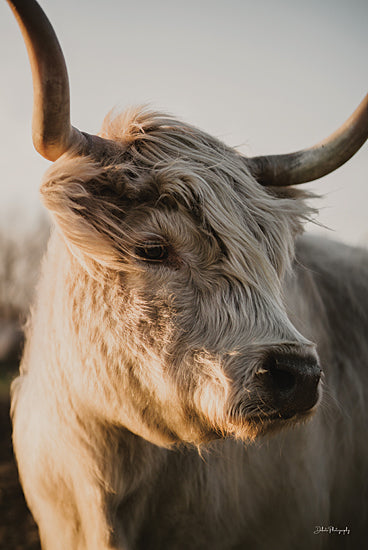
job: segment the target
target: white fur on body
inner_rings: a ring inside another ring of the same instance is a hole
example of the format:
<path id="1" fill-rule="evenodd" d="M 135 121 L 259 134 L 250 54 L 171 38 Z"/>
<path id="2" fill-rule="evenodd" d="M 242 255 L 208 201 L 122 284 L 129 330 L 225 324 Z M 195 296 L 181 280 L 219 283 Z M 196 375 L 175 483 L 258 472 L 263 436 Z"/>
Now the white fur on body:
<path id="1" fill-rule="evenodd" d="M 42 188 L 45 204 L 53 214 L 58 228 L 50 240 L 37 300 L 30 319 L 21 374 L 13 384 L 14 445 L 26 498 L 39 526 L 42 544 L 48 550 L 162 549 L 329 548 L 363 541 L 366 520 L 367 436 L 368 260 L 366 253 L 328 242 L 299 238 L 297 258 L 293 260 L 294 240 L 309 212 L 300 195 L 291 191 L 269 191 L 257 185 L 238 154 L 191 127 L 142 113 L 120 124 L 123 129 L 116 138 L 116 124 L 109 128 L 109 136 L 122 141 L 122 157 L 115 166 L 98 167 L 89 159 L 64 158 L 56 162 Z M 260 438 L 263 428 L 246 419 L 264 407 L 252 385 L 255 371 L 267 350 L 276 346 L 310 345 L 316 344 L 325 376 L 322 400 L 311 421 L 302 425 L 280 420 L 287 430 Z M 153 265 L 140 261 L 133 252 L 138 244 L 163 237 L 173 250 L 168 265 Z M 317 525 L 351 529 L 350 536 L 313 535 Z"/>

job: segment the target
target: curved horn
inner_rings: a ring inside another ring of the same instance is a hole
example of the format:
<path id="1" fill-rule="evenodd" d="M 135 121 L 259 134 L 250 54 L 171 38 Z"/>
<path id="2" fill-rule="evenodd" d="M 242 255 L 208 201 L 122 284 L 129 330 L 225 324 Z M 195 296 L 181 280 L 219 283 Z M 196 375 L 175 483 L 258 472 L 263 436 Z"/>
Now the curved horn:
<path id="1" fill-rule="evenodd" d="M 266 186 L 288 186 L 313 181 L 335 170 L 347 161 L 355 154 L 368 138 L 368 93 L 356 110 L 344 124 L 326 139 L 310 148 L 287 154 L 254 157 L 247 159 L 247 164 L 259 183 Z"/>
<path id="2" fill-rule="evenodd" d="M 34 94 L 33 107 L 32 134 L 35 149 L 44 157 L 49 160 L 54 161 L 70 148 L 86 142 L 85 136 L 78 130 L 72 127 L 70 120 L 70 101 L 68 76 L 63 54 L 52 26 L 42 9 L 35 0 L 7 0 L 18 22 L 28 51 L 32 72 Z"/>

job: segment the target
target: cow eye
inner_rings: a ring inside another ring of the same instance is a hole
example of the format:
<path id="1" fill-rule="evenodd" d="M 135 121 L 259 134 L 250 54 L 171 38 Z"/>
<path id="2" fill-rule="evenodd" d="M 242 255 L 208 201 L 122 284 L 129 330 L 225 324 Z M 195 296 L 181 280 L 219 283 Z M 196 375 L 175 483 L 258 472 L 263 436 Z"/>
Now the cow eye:
<path id="1" fill-rule="evenodd" d="M 169 255 L 168 247 L 162 244 L 158 243 L 148 243 L 136 248 L 135 251 L 136 254 L 140 259 L 153 262 L 161 262 L 167 260 Z"/>

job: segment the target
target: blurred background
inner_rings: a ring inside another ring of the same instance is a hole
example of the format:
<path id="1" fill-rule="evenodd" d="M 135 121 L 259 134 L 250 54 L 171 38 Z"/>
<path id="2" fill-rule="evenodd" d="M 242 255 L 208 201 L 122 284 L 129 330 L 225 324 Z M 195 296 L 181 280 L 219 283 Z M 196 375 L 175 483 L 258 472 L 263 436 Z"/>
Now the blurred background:
<path id="1" fill-rule="evenodd" d="M 368 0 L 185 0 L 128 1 L 118 0 L 40 0 L 55 29 L 65 54 L 70 77 L 73 124 L 84 131 L 97 133 L 104 117 L 111 108 L 122 109 L 130 105 L 145 104 L 170 113 L 215 135 L 249 155 L 288 152 L 309 146 L 326 137 L 345 121 L 367 92 Z M 6 396 L 17 363 L 22 340 L 20 324 L 25 318 L 47 238 L 49 223 L 39 204 L 38 187 L 48 163 L 34 151 L 31 140 L 32 86 L 28 59 L 18 27 L 6 3 L 0 2 L 0 171 L 0 367 L 0 394 Z M 351 161 L 337 171 L 305 187 L 322 195 L 315 203 L 320 208 L 319 225 L 307 228 L 353 244 L 368 244 L 368 149 L 366 145 Z M 9 439 L 1 465 L 10 484 L 0 487 L 0 548 L 37 548 L 37 533 L 28 516 L 23 525 L 30 537 L 15 538 L 22 532 L 19 521 L 21 502 L 20 490 L 13 508 L 9 505 L 9 494 L 14 496 L 15 470 L 10 463 L 10 427 L 0 427 Z"/>

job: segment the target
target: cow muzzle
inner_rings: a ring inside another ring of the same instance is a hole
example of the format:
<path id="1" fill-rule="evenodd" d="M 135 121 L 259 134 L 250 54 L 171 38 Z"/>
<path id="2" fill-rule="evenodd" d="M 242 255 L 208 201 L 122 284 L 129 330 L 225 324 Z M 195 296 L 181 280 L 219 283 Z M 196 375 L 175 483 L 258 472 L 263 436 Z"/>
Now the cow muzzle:
<path id="1" fill-rule="evenodd" d="M 284 352 L 279 350 L 269 352 L 263 362 L 254 375 L 257 390 L 262 396 L 262 401 L 266 406 L 265 415 L 283 419 L 287 419 L 310 410 L 316 405 L 319 397 L 319 385 L 322 372 L 316 354 L 310 351 L 302 353 L 295 350 Z"/>

